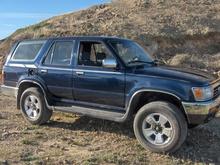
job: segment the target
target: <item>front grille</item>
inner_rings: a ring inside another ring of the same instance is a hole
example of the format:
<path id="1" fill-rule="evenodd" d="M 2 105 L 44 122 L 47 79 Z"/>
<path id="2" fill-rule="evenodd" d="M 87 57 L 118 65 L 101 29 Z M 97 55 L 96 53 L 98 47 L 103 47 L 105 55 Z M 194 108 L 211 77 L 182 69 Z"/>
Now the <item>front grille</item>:
<path id="1" fill-rule="evenodd" d="M 218 86 L 214 88 L 214 95 L 213 93 L 214 98 L 217 98 L 219 96 L 220 90 L 219 92 L 220 86 Z"/>

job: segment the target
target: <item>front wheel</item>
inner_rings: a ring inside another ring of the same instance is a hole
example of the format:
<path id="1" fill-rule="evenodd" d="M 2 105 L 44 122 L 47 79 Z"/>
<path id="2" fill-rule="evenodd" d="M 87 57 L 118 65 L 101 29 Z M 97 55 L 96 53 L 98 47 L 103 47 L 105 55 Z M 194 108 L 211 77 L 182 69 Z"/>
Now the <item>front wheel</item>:
<path id="1" fill-rule="evenodd" d="M 170 103 L 166 102 L 159 101 L 155 101 L 145 105 L 138 111 L 135 117 L 134 122 L 134 132 L 137 139 L 143 147 L 150 150 L 154 152 L 168 152 L 170 153 L 176 151 L 182 144 L 185 140 L 187 136 L 187 123 L 184 116 L 180 110 L 174 105 Z"/>
<path id="2" fill-rule="evenodd" d="M 29 89 L 25 90 L 21 96 L 20 103 L 21 110 L 24 117 L 28 122 L 34 125 L 40 125 L 45 123 L 49 120 L 52 115 L 52 111 L 47 108 L 46 105 L 43 94 L 41 92 L 38 88 L 31 87 L 33 88 L 27 88 Z"/>

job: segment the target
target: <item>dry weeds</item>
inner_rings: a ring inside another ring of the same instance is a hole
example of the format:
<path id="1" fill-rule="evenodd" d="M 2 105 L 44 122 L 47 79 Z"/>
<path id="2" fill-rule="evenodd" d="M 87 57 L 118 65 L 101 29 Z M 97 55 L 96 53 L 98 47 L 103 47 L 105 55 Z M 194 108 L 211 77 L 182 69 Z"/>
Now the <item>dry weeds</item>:
<path id="1" fill-rule="evenodd" d="M 20 112 L 15 109 L 15 100 L 12 98 L 0 95 L 0 164 L 8 163 L 11 164 L 170 164 L 196 164 L 205 163 L 203 164 L 213 163 L 220 164 L 219 154 L 220 156 L 220 119 L 216 119 L 210 123 L 189 131 L 187 140 L 182 147 L 177 153 L 169 155 L 157 154 L 144 150 L 139 144 L 135 138 L 132 128 L 132 122 L 121 124 L 113 122 L 84 117 L 80 117 L 73 114 L 69 114 L 55 113 L 48 124 L 41 126 L 33 126 L 25 122 Z"/>

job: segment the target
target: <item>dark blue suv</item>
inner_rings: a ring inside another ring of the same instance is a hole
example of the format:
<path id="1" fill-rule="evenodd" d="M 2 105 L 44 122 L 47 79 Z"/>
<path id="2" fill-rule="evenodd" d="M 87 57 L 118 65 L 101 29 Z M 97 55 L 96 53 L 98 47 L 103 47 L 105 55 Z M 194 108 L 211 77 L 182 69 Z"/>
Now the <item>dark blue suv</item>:
<path id="1" fill-rule="evenodd" d="M 16 96 L 17 100 L 17 108 L 20 109 L 26 120 L 32 124 L 42 124 L 47 122 L 50 118 L 53 111 L 58 111 L 74 113 L 119 122 L 123 122 L 134 119 L 133 125 L 135 134 L 142 146 L 156 152 L 174 152 L 179 148 L 186 138 L 188 128 L 196 126 L 202 123 L 207 122 L 215 116 L 219 109 L 220 101 L 219 93 L 220 80 L 203 72 L 182 69 L 161 65 L 150 57 L 147 52 L 136 43 L 130 40 L 113 37 L 71 37 L 67 38 L 56 38 L 37 40 L 27 40 L 19 42 L 13 47 L 7 59 L 3 68 L 3 78 L 2 93 Z"/>

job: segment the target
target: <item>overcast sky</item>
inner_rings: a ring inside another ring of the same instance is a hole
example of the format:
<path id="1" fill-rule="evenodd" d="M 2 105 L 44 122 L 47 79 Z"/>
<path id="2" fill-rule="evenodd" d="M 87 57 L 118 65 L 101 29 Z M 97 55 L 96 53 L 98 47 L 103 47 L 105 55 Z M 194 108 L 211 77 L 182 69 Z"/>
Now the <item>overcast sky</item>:
<path id="1" fill-rule="evenodd" d="M 93 5 L 98 4 L 109 2 L 111 0 L 56 0 L 1 0 L 0 11 L 0 39 L 4 39 L 12 33 L 19 28 L 25 27 L 39 22 L 50 17 L 58 15 L 65 13 L 87 8 Z"/>

